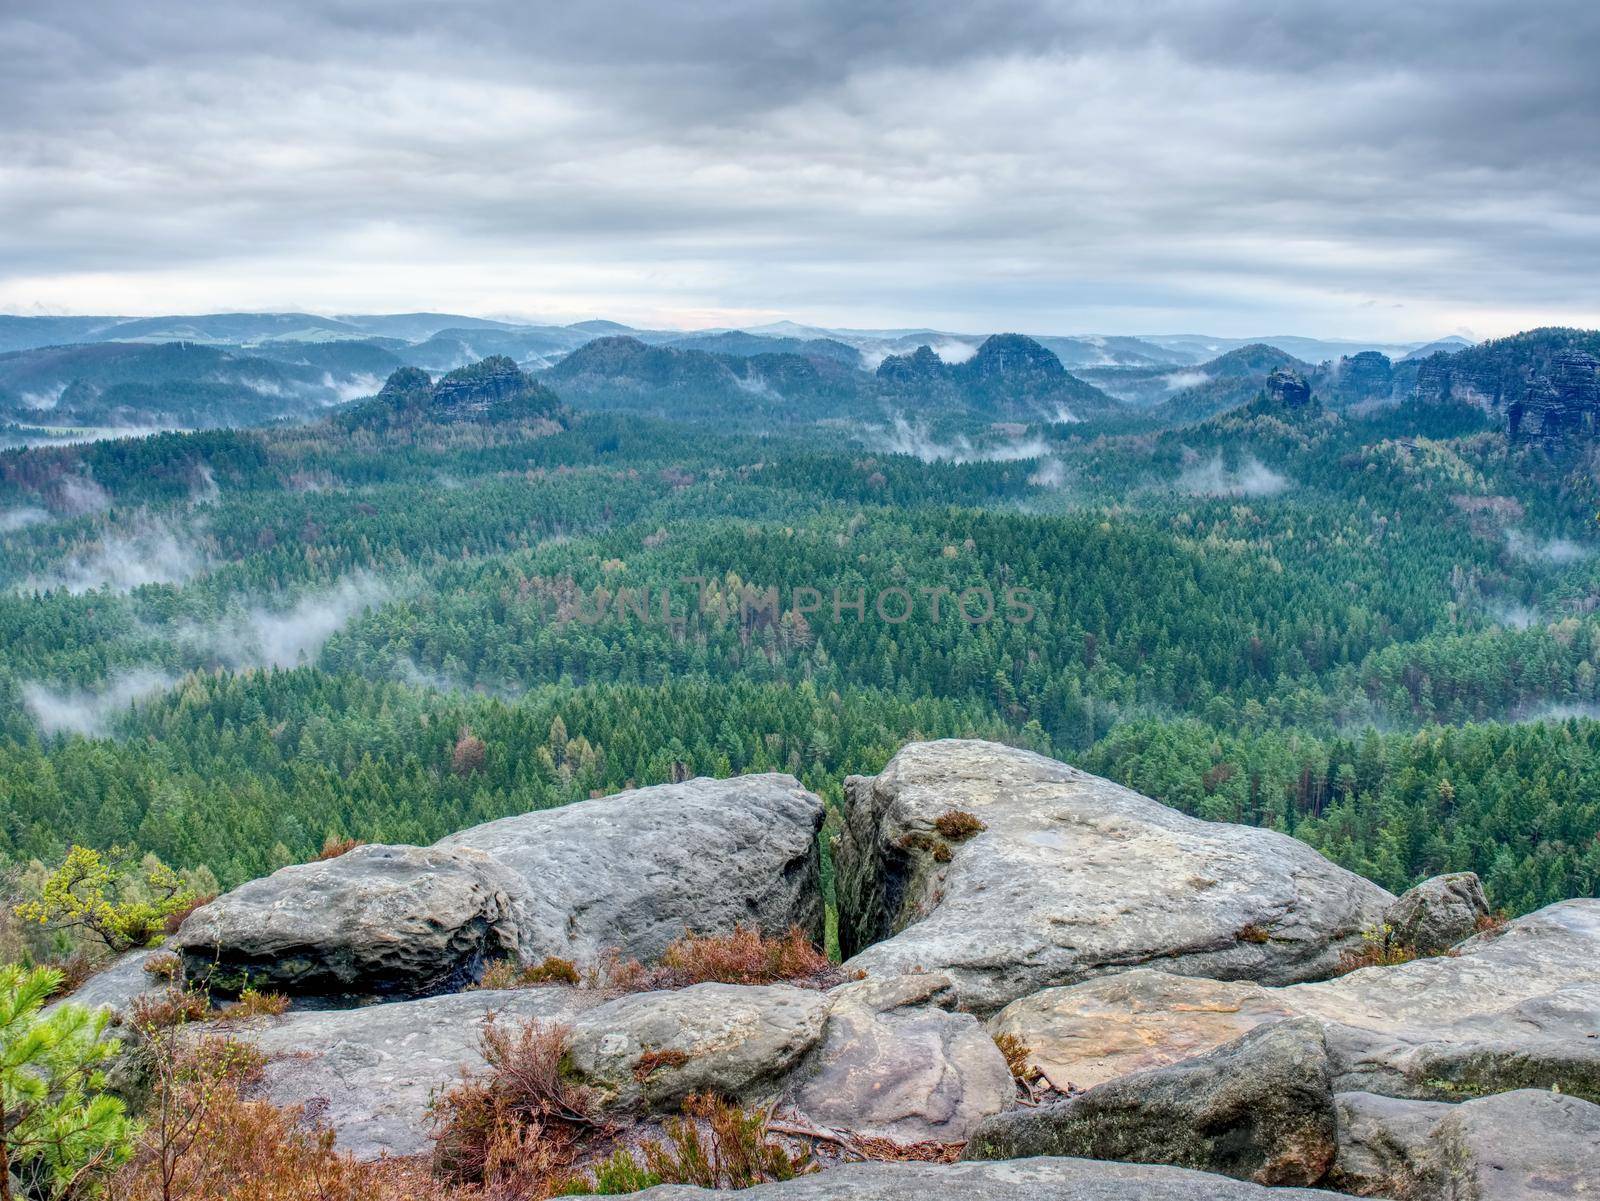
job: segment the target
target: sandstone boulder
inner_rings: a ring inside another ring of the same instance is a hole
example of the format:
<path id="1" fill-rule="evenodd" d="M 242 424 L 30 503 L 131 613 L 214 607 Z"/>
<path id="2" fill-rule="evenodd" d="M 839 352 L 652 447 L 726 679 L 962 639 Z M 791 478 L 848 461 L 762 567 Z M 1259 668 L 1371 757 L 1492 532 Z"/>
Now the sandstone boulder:
<path id="1" fill-rule="evenodd" d="M 288 867 L 237 888 L 191 914 L 175 936 L 188 979 L 225 994 L 236 994 L 247 985 L 305 995 L 426 995 L 468 984 L 485 960 L 518 952 L 523 884 L 516 876 L 477 851 L 366 844 L 332 859 Z"/>
<path id="2" fill-rule="evenodd" d="M 957 999 L 949 978 L 937 973 L 859 981 L 833 989 L 823 1040 L 796 1075 L 783 1101 L 815 1126 L 906 1143 L 967 1141 L 983 1119 L 1011 1107 L 1017 1091 L 1003 1056 L 974 1016 L 950 1011 Z"/>
<path id="3" fill-rule="evenodd" d="M 1309 1019 L 1287 1019 L 1253 1030 L 1232 1043 L 1199 1057 L 1114 1080 L 1059 1104 L 996 1116 L 982 1124 L 964 1153 L 968 1159 L 1009 1159 L 1037 1155 L 1060 1155 L 1101 1160 L 1165 1164 L 1214 1172 L 1267 1185 L 1313 1185 L 1323 1178 L 1336 1150 L 1336 1121 L 1328 1060 L 1320 1026 Z"/>
<path id="4" fill-rule="evenodd" d="M 829 1001 L 822 993 L 786 985 L 760 986 L 702 984 L 680 990 L 643 993 L 610 1001 L 590 1011 L 574 1025 L 570 1055 L 574 1076 L 595 1090 L 599 1103 L 608 1108 L 672 1112 L 691 1093 L 709 1092 L 740 1101 L 766 1100 L 778 1092 L 786 1075 L 821 1038 Z"/>
<path id="5" fill-rule="evenodd" d="M 1416 1201 L 1547 1201 L 1551 1198 L 1600 1196 L 1600 1106 L 1572 1097 L 1540 1090 L 1520 1090 L 1456 1104 L 1396 1099 L 1364 1093 L 1341 1093 L 1337 1099 L 1339 1119 L 1339 1154 L 1325 1185 L 1364 1196 L 1385 1195 Z"/>
<path id="6" fill-rule="evenodd" d="M 523 879 L 527 899 L 519 944 L 523 960 L 535 963 L 550 955 L 585 962 L 611 948 L 638 959 L 652 959 L 687 928 L 700 933 L 726 933 L 740 922 L 779 935 L 795 924 L 820 943 L 823 913 L 818 836 L 825 813 L 823 802 L 788 775 L 766 774 L 722 780 L 702 779 L 642 789 L 491 822 L 444 838 L 438 848 L 482 851 Z"/>
<path id="7" fill-rule="evenodd" d="M 1391 940 L 1425 955 L 1439 954 L 1479 932 L 1480 923 L 1490 915 L 1489 904 L 1476 873 L 1464 872 L 1431 877 L 1407 891 L 1390 907 L 1384 918 Z"/>
<path id="8" fill-rule="evenodd" d="M 950 974 L 965 1009 L 984 1015 L 1039 989 L 1152 963 L 1179 974 L 1283 984 L 1326 976 L 1394 901 L 1390 893 L 1324 859 L 1305 844 L 1271 831 L 1192 819 L 1123 787 L 1030 752 L 985 742 L 950 740 L 907 745 L 877 777 L 853 777 L 846 781 L 847 819 L 837 856 L 841 948 L 851 957 L 844 967 L 877 976 L 924 970 Z"/>
<path id="9" fill-rule="evenodd" d="M 1010 1033 L 1031 1049 L 1031 1058 L 1057 1087 L 1088 1085 L 1206 1050 L 1286 1014 L 1315 1017 L 1324 1027 L 1336 1089 L 1415 1098 L 1453 1100 L 1522 1088 L 1549 1088 L 1600 1101 L 1600 900 L 1571 900 L 1511 922 L 1501 933 L 1475 936 L 1446 956 L 1360 970 L 1330 981 L 1270 989 L 1251 983 L 1198 980 L 1147 970 L 1041 992 L 1010 1005 L 990 1022 L 993 1033 Z"/>
<path id="10" fill-rule="evenodd" d="M 1071 1159 L 1035 1158 L 1001 1162 L 961 1163 L 947 1166 L 922 1163 L 853 1163 L 783 1183 L 761 1185 L 739 1192 L 740 1201 L 1028 1201 L 1329 1201 L 1326 1193 L 1294 1188 L 1273 1190 L 1224 1177 L 1177 1168 L 1096 1162 Z M 726 1196 L 714 1191 L 685 1186 L 661 1186 L 631 1195 L 639 1201 L 688 1201 Z"/>
<path id="11" fill-rule="evenodd" d="M 486 959 L 511 956 L 535 964 L 552 955 L 587 963 L 612 950 L 641 959 L 653 958 L 686 930 L 724 934 L 741 922 L 778 935 L 796 924 L 816 941 L 823 937 L 818 838 L 824 805 L 789 776 L 761 775 L 725 780 L 696 779 L 504 819 L 454 834 L 430 848 L 364 845 L 334 859 L 290 867 L 236 889 L 192 914 L 175 939 L 190 978 L 228 995 L 249 984 L 299 995 L 334 997 L 417 997 L 459 988 L 475 979 Z"/>
<path id="12" fill-rule="evenodd" d="M 423 1154 L 431 1151 L 429 1102 L 468 1073 L 485 1067 L 479 1041 L 485 1019 L 493 1012 L 499 1022 L 541 1021 L 567 1025 L 599 1001 L 598 996 L 572 989 L 543 988 L 511 991 L 477 991 L 335 1011 L 293 1011 L 283 1016 L 229 1024 L 228 1035 L 256 1046 L 267 1058 L 260 1096 L 275 1105 L 301 1107 L 306 1120 L 333 1129 L 338 1147 L 362 1159 Z"/>

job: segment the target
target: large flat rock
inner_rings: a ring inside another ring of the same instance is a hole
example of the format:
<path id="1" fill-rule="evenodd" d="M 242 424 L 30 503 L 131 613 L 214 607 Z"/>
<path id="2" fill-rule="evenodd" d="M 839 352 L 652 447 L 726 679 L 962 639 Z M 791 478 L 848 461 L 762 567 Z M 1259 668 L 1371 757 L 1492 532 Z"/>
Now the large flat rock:
<path id="1" fill-rule="evenodd" d="M 1306 845 L 1274 831 L 1192 819 L 1130 790 L 1039 755 L 987 742 L 950 740 L 907 745 L 877 777 L 853 777 L 846 781 L 847 819 L 837 855 L 841 946 L 849 958 L 844 968 L 881 976 L 926 969 L 951 975 L 965 1009 L 984 1015 L 1040 989 L 1149 964 L 1184 975 L 1285 984 L 1327 976 L 1395 900 L 1388 892 L 1326 860 Z M 938 820 L 952 811 L 973 815 L 987 827 L 970 837 L 941 835 Z"/>
<path id="2" fill-rule="evenodd" d="M 1329 1201 L 1329 1193 L 1294 1188 L 1270 1189 L 1224 1177 L 1177 1168 L 1110 1163 L 1061 1158 L 1036 1158 L 997 1162 L 938 1165 L 922 1163 L 856 1163 L 781 1183 L 760 1185 L 737 1193 L 741 1201 Z M 727 1194 L 686 1186 L 661 1186 L 630 1195 L 640 1201 L 684 1201 L 721 1197 Z"/>
<path id="3" fill-rule="evenodd" d="M 699 933 L 725 933 L 741 922 L 779 935 L 795 924 L 820 943 L 823 917 L 818 836 L 825 813 L 823 802 L 788 775 L 766 774 L 719 780 L 701 778 L 627 792 L 491 822 L 444 838 L 437 847 L 482 851 L 520 876 L 527 886 L 520 953 L 530 963 L 553 955 L 586 963 L 610 948 L 644 961 L 657 956 L 687 928 Z"/>
<path id="4" fill-rule="evenodd" d="M 421 1154 L 430 1151 L 428 1108 L 431 1100 L 461 1078 L 486 1066 L 478 1043 L 484 1022 L 491 1012 L 506 1023 L 533 1019 L 567 1025 L 600 1000 L 596 995 L 569 989 L 546 988 L 510 991 L 478 991 L 335 1011 L 305 1011 L 229 1024 L 228 1035 L 256 1045 L 268 1057 L 260 1096 L 276 1105 L 302 1107 L 306 1118 L 333 1129 L 338 1147 L 363 1159 Z"/>
<path id="5" fill-rule="evenodd" d="M 1182 977 L 1147 969 L 1040 992 L 1013 1003 L 990 1021 L 992 1033 L 1013 1035 L 1031 1050 L 1031 1059 L 1058 1089 L 1081 1088 L 1203 1053 L 1264 1023 L 1302 1014 L 1323 1023 L 1336 1089 L 1427 1099 L 1454 1100 L 1526 1087 L 1551 1088 L 1600 1101 L 1600 900 L 1571 900 L 1516 920 L 1499 933 L 1479 935 L 1459 945 L 1453 954 L 1395 966 L 1365 968 L 1330 981 L 1276 988 Z"/>

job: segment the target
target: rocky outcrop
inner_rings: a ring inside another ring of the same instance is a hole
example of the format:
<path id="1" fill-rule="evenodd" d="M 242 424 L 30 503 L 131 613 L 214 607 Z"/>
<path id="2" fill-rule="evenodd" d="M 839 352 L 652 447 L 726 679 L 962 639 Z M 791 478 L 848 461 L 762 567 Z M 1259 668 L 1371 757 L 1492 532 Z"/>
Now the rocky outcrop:
<path id="1" fill-rule="evenodd" d="M 717 780 L 703 778 L 628 792 L 491 822 L 440 840 L 439 848 L 481 851 L 523 879 L 526 897 L 519 946 L 524 961 L 537 963 L 550 954 L 587 963 L 609 949 L 644 961 L 655 957 L 687 929 L 700 933 L 725 934 L 741 923 L 778 935 L 797 925 L 817 943 L 822 939 L 823 910 L 818 836 L 825 813 L 823 802 L 788 775 L 768 774 Z"/>
<path id="2" fill-rule="evenodd" d="M 1307 381 L 1297 372 L 1282 367 L 1271 372 L 1266 379 L 1265 388 L 1267 397 L 1276 404 L 1291 408 L 1297 408 L 1308 404 L 1311 398 L 1311 388 Z"/>
<path id="3" fill-rule="evenodd" d="M 1344 356 L 1325 370 L 1323 386 L 1340 401 L 1351 404 L 1389 398 L 1394 388 L 1393 363 L 1387 356 L 1377 351 L 1363 351 L 1354 355 Z"/>
<path id="4" fill-rule="evenodd" d="M 696 779 L 491 822 L 448 837 L 434 847 L 363 846 L 335 859 L 290 867 L 235 890 L 192 914 L 176 937 L 190 978 L 228 995 L 249 983 L 302 996 L 421 996 L 461 987 L 475 979 L 485 959 L 505 956 L 536 964 L 552 955 L 587 963 L 610 951 L 651 959 L 686 930 L 724 934 L 741 922 L 778 935 L 795 925 L 820 942 L 822 910 L 817 837 L 824 805 L 789 776 L 766 775 L 727 780 Z"/>
<path id="5" fill-rule="evenodd" d="M 1499 935 L 1480 935 L 1456 947 L 1454 955 L 1361 970 L 1331 981 L 1271 989 L 1247 982 L 1206 982 L 1148 970 L 1039 993 L 1012 1004 L 990 1023 L 993 1033 L 1010 1033 L 1031 1049 L 1030 1058 L 1057 1087 L 1088 1085 L 1210 1049 L 1258 1025 L 1291 1015 L 1313 1017 L 1323 1025 L 1336 1089 L 1450 1101 L 1525 1087 L 1550 1088 L 1600 1101 L 1600 901 L 1577 900 L 1560 903 L 1513 922 Z"/>
<path id="6" fill-rule="evenodd" d="M 950 740 L 909 745 L 878 776 L 847 779 L 845 830 L 837 851 L 840 944 L 850 958 L 843 967 L 877 976 L 927 970 L 950 975 L 964 1009 L 986 1015 L 1031 992 L 1151 963 L 1181 974 L 1282 984 L 1328 975 L 1394 900 L 1386 891 L 1328 862 L 1304 844 L 1273 831 L 1194 820 L 1117 785 L 1032 753 L 990 743 Z M 941 817 L 972 814 L 983 827 L 970 835 L 940 833 Z"/>
<path id="7" fill-rule="evenodd" d="M 1337 1159 L 1324 1185 L 1362 1196 L 1386 1195 L 1411 1201 L 1546 1201 L 1550 1198 L 1600 1196 L 1600 1105 L 1546 1091 L 1520 1090 L 1455 1104 L 1401 1100 L 1359 1092 L 1338 1095 L 1339 1143 Z"/>
<path id="8" fill-rule="evenodd" d="M 469 984 L 485 960 L 518 953 L 524 885 L 513 873 L 477 851 L 366 844 L 332 859 L 288 867 L 238 888 L 196 911 L 184 922 L 176 939 L 189 980 L 231 996 L 247 986 L 318 996 L 425 995 Z"/>
<path id="9" fill-rule="evenodd" d="M 1321 1180 L 1334 1158 L 1336 1126 L 1330 1071 L 1321 1028 L 1314 1020 L 1292 1019 L 1261 1027 L 1210 1053 L 1173 1065 L 1119 1078 L 1057 1105 L 1001 1115 L 984 1122 L 965 1151 L 968 1159 L 1010 1159 L 1038 1154 L 1189 1167 L 1270 1185 L 1312 1185 Z"/>
<path id="10" fill-rule="evenodd" d="M 855 982 L 833 990 L 823 1039 L 786 1092 L 783 1105 L 797 1110 L 811 1125 L 905 1143 L 967 1141 L 982 1120 L 1010 1107 L 1017 1091 L 1003 1056 L 975 1017 L 950 1010 L 957 1000 L 949 977 L 929 973 Z"/>
<path id="11" fill-rule="evenodd" d="M 1529 381 L 1521 397 L 1510 405 L 1507 416 L 1509 433 L 1512 438 L 1557 440 L 1570 436 L 1593 436 L 1600 428 L 1600 360 L 1582 350 L 1566 350 L 1554 355 L 1548 374 L 1536 376 Z"/>
<path id="12" fill-rule="evenodd" d="M 1431 877 L 1404 893 L 1385 914 L 1384 921 L 1390 941 L 1425 955 L 1436 955 L 1477 934 L 1490 913 L 1488 901 L 1476 873 L 1464 872 Z"/>
<path id="13" fill-rule="evenodd" d="M 746 1103 L 776 1094 L 787 1074 L 821 1038 L 829 1003 L 822 993 L 786 985 L 762 986 L 703 984 L 676 991 L 644 993 L 611 1001 L 593 1010 L 575 1025 L 568 1059 L 574 1076 L 595 1090 L 599 1104 L 612 1109 L 674 1111 L 689 1094 L 710 1092 Z"/>
<path id="14" fill-rule="evenodd" d="M 482 421 L 536 416 L 549 417 L 555 415 L 559 407 L 556 396 L 518 368 L 509 356 L 495 355 L 443 375 L 433 387 L 428 407 L 431 419 L 445 421 Z"/>
<path id="15" fill-rule="evenodd" d="M 1034 1158 L 1002 1162 L 961 1163 L 947 1166 L 922 1163 L 855 1163 L 778 1184 L 761 1185 L 739 1192 L 740 1201 L 1030 1201 L 1329 1201 L 1326 1193 L 1292 1188 L 1272 1190 L 1224 1177 L 1177 1168 L 1096 1162 L 1071 1159 Z M 662 1186 L 631 1195 L 640 1201 L 689 1201 L 719 1197 L 725 1194 L 686 1186 Z"/>

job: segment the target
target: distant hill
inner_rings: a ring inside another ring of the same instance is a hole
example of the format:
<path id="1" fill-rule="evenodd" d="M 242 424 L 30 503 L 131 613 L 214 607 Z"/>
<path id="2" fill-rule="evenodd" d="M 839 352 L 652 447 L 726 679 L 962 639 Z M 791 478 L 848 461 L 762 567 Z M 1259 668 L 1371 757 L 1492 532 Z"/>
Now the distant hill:
<path id="1" fill-rule="evenodd" d="M 960 363 L 946 363 L 925 346 L 908 355 L 892 356 L 881 363 L 876 373 L 880 394 L 888 400 L 924 408 L 930 403 L 966 407 L 981 416 L 1002 420 L 1068 422 L 1100 418 L 1119 412 L 1123 406 L 1113 397 L 1067 372 L 1058 357 L 1032 338 L 1016 334 L 998 334 L 987 338 L 971 357 Z"/>
<path id="2" fill-rule="evenodd" d="M 59 427 L 164 427 L 201 428 L 305 418 L 356 396 L 375 393 L 384 374 L 398 364 L 393 354 L 367 343 L 329 344 L 278 343 L 265 355 L 187 342 L 143 344 L 99 342 L 33 349 L 0 355 L 0 417 Z"/>
<path id="3" fill-rule="evenodd" d="M 747 422 L 785 422 L 813 420 L 850 413 L 858 405 L 870 377 L 835 359 L 788 354 L 729 355 L 672 346 L 650 346 L 636 338 L 617 336 L 588 342 L 542 375 L 565 400 L 582 407 L 621 409 L 689 419 Z"/>
<path id="4" fill-rule="evenodd" d="M 855 347 L 831 338 L 802 338 L 765 336 L 738 331 L 728 331 L 722 333 L 689 335 L 666 343 L 673 348 L 700 350 L 712 353 L 748 357 L 764 354 L 791 354 L 800 356 L 829 358 L 853 367 L 860 367 L 862 354 Z"/>

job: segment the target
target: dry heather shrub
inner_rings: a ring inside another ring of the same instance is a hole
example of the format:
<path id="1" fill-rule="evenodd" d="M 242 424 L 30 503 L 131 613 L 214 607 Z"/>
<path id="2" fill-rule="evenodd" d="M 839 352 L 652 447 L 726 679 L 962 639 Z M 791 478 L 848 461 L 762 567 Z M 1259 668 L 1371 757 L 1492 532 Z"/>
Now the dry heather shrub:
<path id="1" fill-rule="evenodd" d="M 1477 934 L 1497 935 L 1504 931 L 1509 924 L 1509 920 L 1501 914 L 1490 913 L 1481 915 L 1476 920 L 1475 926 Z"/>
<path id="2" fill-rule="evenodd" d="M 196 910 L 216 899 L 216 893 L 196 896 L 181 908 L 167 915 L 164 921 L 164 931 L 166 935 L 171 936 L 176 934 L 186 918 Z"/>
<path id="3" fill-rule="evenodd" d="M 475 988 L 483 990 L 506 990 L 554 985 L 579 986 L 581 982 L 580 975 L 573 961 L 550 956 L 537 965 L 522 967 L 510 959 L 495 960 L 488 964 Z"/>
<path id="4" fill-rule="evenodd" d="M 681 988 L 702 983 L 754 985 L 787 982 L 826 988 L 845 979 L 827 957 L 816 949 L 797 926 L 780 938 L 764 936 L 758 928 L 739 925 L 730 935 L 698 936 L 687 932 L 668 946 L 655 967 L 649 968 L 613 957 L 607 961 L 601 973 L 607 987 L 615 991 L 631 992 Z"/>
<path id="5" fill-rule="evenodd" d="M 1016 1034 L 1003 1033 L 995 1036 L 993 1040 L 1003 1056 L 1013 1078 L 1025 1082 L 1038 1075 L 1038 1071 L 1028 1062 L 1032 1051 Z"/>
<path id="6" fill-rule="evenodd" d="M 151 976 L 171 982 L 176 980 L 181 969 L 181 961 L 178 956 L 169 952 L 164 952 L 149 957 L 143 965 L 143 971 Z"/>
<path id="7" fill-rule="evenodd" d="M 164 1030 L 182 1024 L 209 1020 L 212 1015 L 210 998 L 206 993 L 174 986 L 138 996 L 131 1004 L 126 1024 L 137 1030 Z"/>
<path id="8" fill-rule="evenodd" d="M 362 841 L 352 838 L 337 838 L 330 834 L 325 839 L 323 846 L 314 858 L 314 861 L 324 861 L 337 858 L 360 846 L 364 845 Z"/>
<path id="9" fill-rule="evenodd" d="M 1420 958 L 1417 948 L 1393 939 L 1393 929 L 1386 924 L 1363 931 L 1361 948 L 1345 951 L 1335 974 L 1345 974 L 1368 967 L 1379 966 L 1397 966 Z"/>
<path id="10" fill-rule="evenodd" d="M 943 838 L 958 841 L 971 837 L 983 831 L 988 827 L 973 813 L 952 808 L 939 816 L 934 823 L 936 829 Z"/>
<path id="11" fill-rule="evenodd" d="M 188 1046 L 163 1027 L 145 1030 L 152 1081 L 152 1097 L 143 1114 L 144 1123 L 134 1157 L 111 1182 L 106 1194 L 114 1201 L 439 1201 L 446 1196 L 424 1173 L 405 1165 L 362 1164 L 334 1150 L 332 1131 L 305 1129 L 298 1111 L 246 1099 L 246 1091 L 259 1081 L 265 1058 L 255 1048 L 224 1038 L 207 1038 Z"/>
<path id="12" fill-rule="evenodd" d="M 485 1072 L 465 1078 L 435 1103 L 435 1172 L 446 1180 L 460 1184 L 483 1184 L 509 1196 L 546 1197 L 551 1183 L 569 1173 L 586 1140 L 607 1128 L 593 1113 L 590 1093 L 567 1079 L 562 1066 L 570 1042 L 570 1028 L 534 1020 L 511 1030 L 491 1018 L 485 1024 L 480 1044 L 487 1066 Z"/>
<path id="13" fill-rule="evenodd" d="M 282 993 L 245 988 L 241 993 L 237 1004 L 227 1010 L 221 1016 L 227 1019 L 244 1019 L 262 1016 L 279 1016 L 290 1008 L 290 999 Z"/>
<path id="14" fill-rule="evenodd" d="M 794 1155 L 784 1146 L 768 1137 L 766 1112 L 746 1111 L 716 1096 L 696 1093 L 684 1101 L 684 1115 L 665 1122 L 666 1139 L 642 1147 L 646 1170 L 664 1183 L 684 1184 L 710 1189 L 742 1189 L 764 1182 L 788 1180 L 813 1169 L 808 1156 Z"/>

